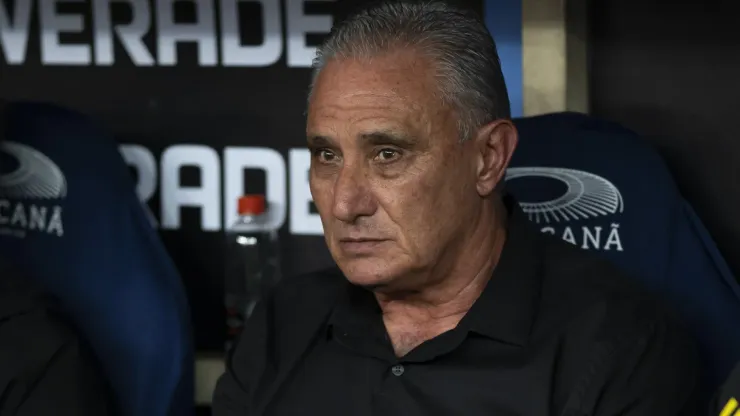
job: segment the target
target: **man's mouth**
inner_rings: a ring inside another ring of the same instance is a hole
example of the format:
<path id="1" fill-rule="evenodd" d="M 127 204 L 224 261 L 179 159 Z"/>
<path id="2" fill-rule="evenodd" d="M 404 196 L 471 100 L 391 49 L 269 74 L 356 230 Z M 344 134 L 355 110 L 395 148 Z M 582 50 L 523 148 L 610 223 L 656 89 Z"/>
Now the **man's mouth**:
<path id="1" fill-rule="evenodd" d="M 343 238 L 339 240 L 339 244 L 343 252 L 350 254 L 368 254 L 375 250 L 379 246 L 389 240 L 385 239 L 361 237 L 354 237 L 350 238 Z"/>

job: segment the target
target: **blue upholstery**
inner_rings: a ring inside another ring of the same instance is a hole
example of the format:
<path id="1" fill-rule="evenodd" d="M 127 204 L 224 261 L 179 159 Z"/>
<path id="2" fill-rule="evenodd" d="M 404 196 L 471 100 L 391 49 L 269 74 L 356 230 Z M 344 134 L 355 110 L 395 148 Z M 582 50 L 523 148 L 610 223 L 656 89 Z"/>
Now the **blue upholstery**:
<path id="1" fill-rule="evenodd" d="M 125 416 L 189 415 L 193 413 L 193 354 L 189 312 L 184 288 L 177 272 L 136 196 L 131 176 L 114 140 L 81 115 L 51 105 L 31 103 L 17 103 L 6 106 L 5 141 L 0 143 L 0 251 L 50 292 L 57 296 L 90 342 L 101 362 L 115 394 L 117 403 Z"/>
<path id="2" fill-rule="evenodd" d="M 697 336 L 705 359 L 710 387 L 718 385 L 740 356 L 740 287 L 708 233 L 690 206 L 682 197 L 663 160 L 642 138 L 621 126 L 576 113 L 562 113 L 515 120 L 521 138 L 507 175 L 507 188 L 520 202 L 532 221 L 536 222 L 542 231 L 556 235 L 578 246 L 609 259 L 646 284 L 648 288 L 663 295 L 682 316 Z"/>

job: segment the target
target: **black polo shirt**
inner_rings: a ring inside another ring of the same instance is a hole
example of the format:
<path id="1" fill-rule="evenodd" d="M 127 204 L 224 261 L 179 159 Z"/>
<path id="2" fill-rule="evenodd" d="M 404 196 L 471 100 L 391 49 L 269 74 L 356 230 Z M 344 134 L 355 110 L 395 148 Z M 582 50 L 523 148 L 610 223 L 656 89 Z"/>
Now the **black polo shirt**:
<path id="1" fill-rule="evenodd" d="M 658 302 L 611 266 L 570 245 L 536 231 L 513 202 L 507 201 L 510 208 L 507 237 L 500 261 L 481 296 L 456 328 L 422 344 L 402 358 L 396 358 L 383 324 L 381 312 L 371 292 L 349 284 L 337 269 L 287 280 L 257 309 L 227 366 L 214 394 L 214 416 L 261 415 L 468 415 L 697 415 L 696 401 L 698 370 L 693 341 Z"/>

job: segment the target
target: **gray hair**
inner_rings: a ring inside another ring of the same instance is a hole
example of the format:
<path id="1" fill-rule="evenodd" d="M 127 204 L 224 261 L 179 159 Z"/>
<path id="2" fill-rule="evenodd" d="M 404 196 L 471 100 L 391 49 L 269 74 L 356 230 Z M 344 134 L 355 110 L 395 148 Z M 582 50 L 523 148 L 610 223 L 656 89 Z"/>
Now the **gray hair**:
<path id="1" fill-rule="evenodd" d="M 395 50 L 409 48 L 427 54 L 434 63 L 439 81 L 438 92 L 441 99 L 455 110 L 458 116 L 458 128 L 461 140 L 467 140 L 482 126 L 494 120 L 510 117 L 510 104 L 495 43 L 483 22 L 474 13 L 453 7 L 441 1 L 397 1 L 382 2 L 359 11 L 335 26 L 326 41 L 318 48 L 316 57 L 313 62 L 313 73 L 309 95 L 310 99 L 314 84 L 320 72 L 331 59 L 353 58 L 366 59 Z"/>

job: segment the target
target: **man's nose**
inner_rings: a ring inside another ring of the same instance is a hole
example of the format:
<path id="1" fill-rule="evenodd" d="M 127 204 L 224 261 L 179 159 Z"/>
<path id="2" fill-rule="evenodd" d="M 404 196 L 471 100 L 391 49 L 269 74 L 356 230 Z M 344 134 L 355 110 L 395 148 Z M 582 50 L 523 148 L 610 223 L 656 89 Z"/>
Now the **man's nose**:
<path id="1" fill-rule="evenodd" d="M 366 175 L 361 166 L 356 165 L 344 164 L 335 183 L 333 207 L 333 216 L 343 222 L 353 223 L 360 217 L 373 215 L 376 209 L 376 204 L 369 187 Z"/>

